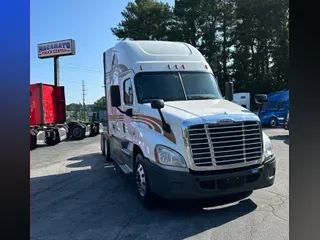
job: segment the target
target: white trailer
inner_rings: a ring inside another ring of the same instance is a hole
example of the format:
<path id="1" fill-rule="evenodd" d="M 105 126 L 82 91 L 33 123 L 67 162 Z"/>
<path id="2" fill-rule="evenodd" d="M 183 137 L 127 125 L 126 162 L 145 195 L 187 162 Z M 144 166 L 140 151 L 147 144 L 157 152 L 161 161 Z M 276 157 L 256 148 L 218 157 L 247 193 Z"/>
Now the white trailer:
<path id="1" fill-rule="evenodd" d="M 235 102 L 237 104 L 242 106 L 243 107 L 249 109 L 247 110 L 251 110 L 250 97 L 250 93 L 234 93 L 233 96 L 233 102 Z"/>

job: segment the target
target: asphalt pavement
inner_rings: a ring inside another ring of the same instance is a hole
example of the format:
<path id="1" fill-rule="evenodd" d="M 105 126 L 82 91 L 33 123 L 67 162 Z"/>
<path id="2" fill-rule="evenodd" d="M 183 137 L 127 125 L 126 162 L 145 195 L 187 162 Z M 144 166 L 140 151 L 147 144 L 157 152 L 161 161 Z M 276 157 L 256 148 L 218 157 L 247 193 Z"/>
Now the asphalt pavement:
<path id="1" fill-rule="evenodd" d="M 159 207 L 154 209 L 146 209 L 141 205 L 136 196 L 131 179 L 126 176 L 115 166 L 106 164 L 100 150 L 100 136 L 85 139 L 81 141 L 65 141 L 56 146 L 46 147 L 40 147 L 31 152 L 31 234 L 33 240 L 82 240 L 159 239 L 172 240 L 181 239 L 264 240 L 280 240 L 289 239 L 289 138 L 288 131 L 281 129 L 266 129 L 266 133 L 271 138 L 277 159 L 276 181 L 272 187 L 256 191 L 250 196 L 232 203 L 214 201 L 201 202 L 165 201 L 159 200 Z"/>

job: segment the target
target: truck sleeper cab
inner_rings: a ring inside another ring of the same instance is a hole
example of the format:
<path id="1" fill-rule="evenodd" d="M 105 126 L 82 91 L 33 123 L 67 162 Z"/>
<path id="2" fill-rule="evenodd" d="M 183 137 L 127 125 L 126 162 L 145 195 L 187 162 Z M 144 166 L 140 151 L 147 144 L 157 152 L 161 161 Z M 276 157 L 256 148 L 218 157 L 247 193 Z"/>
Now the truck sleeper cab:
<path id="1" fill-rule="evenodd" d="M 133 174 L 138 195 L 145 205 L 152 203 L 154 194 L 169 199 L 198 199 L 250 191 L 270 186 L 274 183 L 276 163 L 274 154 L 270 140 L 262 130 L 259 118 L 248 110 L 236 104 L 222 98 L 218 85 L 207 62 L 197 49 L 188 44 L 184 43 L 157 41 L 123 41 L 104 53 L 105 83 L 107 118 L 107 130 L 101 134 L 101 150 L 107 161 L 114 160 L 121 169 L 127 174 Z"/>
<path id="2" fill-rule="evenodd" d="M 268 103 L 264 105 L 261 111 L 259 116 L 261 120 L 262 125 L 272 127 L 270 128 L 274 128 L 280 125 L 284 125 L 287 114 L 289 110 L 289 91 L 280 91 L 282 92 L 278 92 L 270 93 L 268 96 Z"/>

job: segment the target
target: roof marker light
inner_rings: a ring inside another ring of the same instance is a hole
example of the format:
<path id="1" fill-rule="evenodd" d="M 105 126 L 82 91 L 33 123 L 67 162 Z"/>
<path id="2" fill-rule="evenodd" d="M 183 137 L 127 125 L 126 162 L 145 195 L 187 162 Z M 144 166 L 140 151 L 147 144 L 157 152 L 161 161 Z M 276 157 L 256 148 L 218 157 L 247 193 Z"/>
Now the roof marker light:
<path id="1" fill-rule="evenodd" d="M 185 69 L 185 65 L 183 64 L 182 63 L 182 68 Z"/>
<path id="2" fill-rule="evenodd" d="M 171 67 L 169 63 L 168 65 L 168 69 L 171 69 Z"/>
<path id="3" fill-rule="evenodd" d="M 176 69 L 178 69 L 178 65 L 175 65 Z"/>
<path id="4" fill-rule="evenodd" d="M 205 68 L 208 69 L 208 65 L 205 65 Z"/>
<path id="5" fill-rule="evenodd" d="M 140 70 L 143 70 L 143 68 L 141 64 L 140 66 Z"/>

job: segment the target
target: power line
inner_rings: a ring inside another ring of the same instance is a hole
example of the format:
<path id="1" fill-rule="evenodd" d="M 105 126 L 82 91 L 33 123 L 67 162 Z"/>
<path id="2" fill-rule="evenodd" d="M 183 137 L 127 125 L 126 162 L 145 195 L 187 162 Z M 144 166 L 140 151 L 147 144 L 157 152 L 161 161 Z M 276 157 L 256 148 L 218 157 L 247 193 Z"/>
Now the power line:
<path id="1" fill-rule="evenodd" d="M 60 68 L 71 70 L 76 70 L 81 72 L 85 72 L 89 73 L 98 74 L 100 75 L 104 73 L 101 71 L 89 69 L 78 67 L 73 67 L 75 66 L 69 67 L 71 66 L 65 66 L 63 65 L 59 67 L 62 67 Z"/>
<path id="2" fill-rule="evenodd" d="M 66 63 L 69 65 L 75 67 L 89 70 L 101 73 L 104 71 L 100 70 L 90 67 L 83 65 L 76 64 L 70 63 Z"/>

